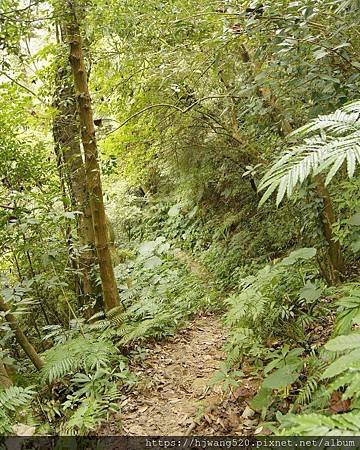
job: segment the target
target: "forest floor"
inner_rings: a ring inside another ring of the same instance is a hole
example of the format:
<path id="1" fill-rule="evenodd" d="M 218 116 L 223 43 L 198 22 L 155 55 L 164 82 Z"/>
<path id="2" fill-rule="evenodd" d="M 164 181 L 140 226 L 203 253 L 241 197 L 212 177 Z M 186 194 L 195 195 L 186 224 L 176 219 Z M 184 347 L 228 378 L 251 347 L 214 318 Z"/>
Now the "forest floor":
<path id="1" fill-rule="evenodd" d="M 145 349 L 147 357 L 142 361 L 132 365 L 131 370 L 138 376 L 139 382 L 121 404 L 121 413 L 113 417 L 101 434 L 143 435 L 189 435 L 195 433 L 206 435 L 248 434 L 254 432 L 259 421 L 253 418 L 254 413 L 247 405 L 246 400 L 256 392 L 257 382 L 250 377 L 235 393 L 223 392 L 220 385 L 211 386 L 211 379 L 218 369 L 223 358 L 222 348 L 225 337 L 224 331 L 218 319 L 213 316 L 203 316 L 197 318 L 186 328 L 180 331 L 173 337 L 161 342 L 149 343 Z"/>
<path id="2" fill-rule="evenodd" d="M 223 390 L 221 384 L 211 382 L 224 359 L 223 346 L 226 335 L 217 315 L 203 315 L 195 318 L 186 328 L 179 330 L 175 336 L 162 341 L 145 343 L 142 349 L 143 358 L 131 358 L 130 368 L 139 380 L 136 386 L 121 401 L 121 412 L 115 415 L 97 434 L 105 435 L 154 436 L 189 435 L 194 434 L 203 435 L 247 435 L 265 431 L 259 426 L 259 420 L 248 405 L 249 400 L 256 394 L 260 381 L 249 373 L 235 391 Z M 179 260 L 188 266 L 188 270 L 196 274 L 204 288 L 208 290 L 211 277 L 210 273 L 186 252 L 178 251 L 176 255 Z"/>

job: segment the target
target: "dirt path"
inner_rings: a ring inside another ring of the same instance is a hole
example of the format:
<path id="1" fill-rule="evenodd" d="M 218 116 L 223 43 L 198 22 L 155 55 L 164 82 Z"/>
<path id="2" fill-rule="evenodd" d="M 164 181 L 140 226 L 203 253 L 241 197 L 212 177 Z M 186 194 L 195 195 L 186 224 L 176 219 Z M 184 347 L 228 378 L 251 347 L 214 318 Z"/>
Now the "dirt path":
<path id="1" fill-rule="evenodd" d="M 122 434 L 131 435 L 183 435 L 191 432 L 196 427 L 196 419 L 199 419 L 220 394 L 219 388 L 210 389 L 208 384 L 223 357 L 221 350 L 224 339 L 224 333 L 217 319 L 213 317 L 202 317 L 196 319 L 189 327 L 181 331 L 174 337 L 164 342 L 158 343 L 148 347 L 148 356 L 143 363 L 132 368 L 142 381 L 139 386 L 123 403 L 121 416 Z"/>
<path id="2" fill-rule="evenodd" d="M 121 413 L 115 416 L 99 434 L 113 435 L 146 436 L 196 435 L 242 435 L 254 433 L 258 420 L 253 420 L 254 411 L 249 410 L 247 403 L 257 390 L 257 383 L 250 377 L 238 387 L 235 393 L 223 392 L 219 384 L 210 388 L 209 383 L 224 357 L 222 349 L 225 338 L 225 333 L 218 318 L 211 316 L 198 317 L 186 328 L 180 331 L 173 337 L 164 341 L 144 345 L 147 357 L 142 361 L 135 363 L 132 357 L 131 370 L 138 376 L 139 382 L 133 391 L 126 395 L 121 403 Z M 205 268 L 185 252 L 179 251 L 176 255 L 178 259 L 187 265 L 190 271 L 197 274 L 201 283 L 207 288 L 211 277 Z"/>

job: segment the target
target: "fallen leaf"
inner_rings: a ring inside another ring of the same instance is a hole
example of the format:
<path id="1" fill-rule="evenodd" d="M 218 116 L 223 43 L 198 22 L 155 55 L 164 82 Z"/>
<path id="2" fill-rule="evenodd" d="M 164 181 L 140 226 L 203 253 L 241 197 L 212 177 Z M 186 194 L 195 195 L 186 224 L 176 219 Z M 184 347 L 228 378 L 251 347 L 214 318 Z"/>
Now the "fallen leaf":
<path id="1" fill-rule="evenodd" d="M 336 391 L 332 393 L 330 400 L 330 411 L 334 413 L 338 413 L 347 412 L 350 410 L 351 404 L 351 399 L 343 400 L 342 399 L 342 394 Z"/>
<path id="2" fill-rule="evenodd" d="M 241 416 L 241 417 L 246 419 L 251 418 L 255 415 L 255 411 L 253 410 L 247 405 L 244 410 Z"/>

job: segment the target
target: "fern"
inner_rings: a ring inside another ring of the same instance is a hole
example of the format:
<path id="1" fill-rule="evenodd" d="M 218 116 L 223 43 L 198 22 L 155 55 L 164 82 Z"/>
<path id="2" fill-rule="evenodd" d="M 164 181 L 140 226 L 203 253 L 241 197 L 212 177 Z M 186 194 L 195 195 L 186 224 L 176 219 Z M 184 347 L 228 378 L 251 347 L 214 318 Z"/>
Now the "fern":
<path id="1" fill-rule="evenodd" d="M 295 405 L 301 405 L 303 406 L 310 403 L 313 397 L 314 393 L 318 390 L 319 386 L 319 382 L 321 377 L 320 374 L 315 374 L 307 378 L 305 385 L 301 388 L 295 402 Z"/>
<path id="2" fill-rule="evenodd" d="M 357 165 L 360 161 L 360 124 L 358 120 L 360 112 L 360 102 L 357 101 L 338 110 L 333 114 L 321 116 L 293 133 L 293 135 L 301 135 L 319 132 L 322 133 L 305 139 L 304 144 L 296 146 L 284 154 L 280 158 L 267 172 L 259 184 L 259 191 L 266 190 L 260 202 L 260 206 L 267 200 L 274 191 L 278 190 L 276 203 L 280 204 L 285 195 L 291 196 L 296 186 L 303 183 L 308 177 L 326 171 L 327 173 L 325 183 L 328 184 L 346 161 L 348 175 L 351 179 L 354 174 Z"/>
<path id="3" fill-rule="evenodd" d="M 109 365 L 112 357 L 116 353 L 116 349 L 110 341 L 100 339 L 96 340 L 91 336 L 84 337 L 80 336 L 48 350 L 44 355 L 45 365 L 42 370 L 42 376 L 44 380 L 51 383 L 55 380 L 74 373 L 78 371 L 82 368 L 92 370 L 98 367 L 103 367 Z"/>
<path id="4" fill-rule="evenodd" d="M 352 412 L 344 414 L 329 416 L 318 414 L 310 414 L 294 416 L 290 414 L 282 418 L 281 421 L 283 430 L 281 435 L 290 436 L 356 436 L 360 435 L 360 414 Z"/>
<path id="5" fill-rule="evenodd" d="M 60 432 L 65 435 L 85 435 L 90 431 L 94 431 L 101 421 L 104 420 L 104 414 L 106 418 L 105 408 L 99 401 L 93 398 L 86 398 L 80 405 L 72 414 L 64 424 L 60 428 Z"/>
<path id="6" fill-rule="evenodd" d="M 338 315 L 334 332 L 336 336 L 337 335 L 346 334 L 350 332 L 352 328 L 357 317 L 360 317 L 360 290 L 357 283 L 353 288 L 352 284 L 350 291 L 348 295 L 341 298 L 337 301 L 337 305 L 340 307 L 340 311 Z M 348 289 L 348 287 L 345 288 Z"/>
<path id="7" fill-rule="evenodd" d="M 0 434 L 4 434 L 12 432 L 12 425 L 14 422 L 13 418 L 15 417 L 19 409 L 23 409 L 32 399 L 35 393 L 30 386 L 25 388 L 13 386 L 4 390 L 0 390 Z"/>
<path id="8" fill-rule="evenodd" d="M 257 358 L 266 355 L 267 343 L 272 336 L 284 337 L 284 333 L 296 340 L 298 334 L 297 330 L 304 331 L 299 325 L 301 316 L 306 323 L 310 323 L 311 319 L 304 311 L 299 301 L 299 289 L 304 287 L 304 273 L 313 271 L 311 264 L 303 266 L 303 272 L 300 274 L 297 264 L 302 261 L 313 258 L 316 253 L 315 249 L 307 249 L 303 248 L 293 252 L 286 258 L 274 265 L 265 267 L 254 276 L 243 279 L 241 283 L 243 290 L 239 293 L 231 295 L 226 301 L 229 306 L 225 319 L 226 325 L 232 330 L 227 343 L 228 359 L 229 364 L 234 361 L 239 361 L 244 355 Z"/>
<path id="9" fill-rule="evenodd" d="M 333 380 L 328 387 L 328 392 L 334 392 L 341 388 L 345 391 L 342 397 L 343 400 L 351 399 L 358 400 L 360 389 L 360 333 L 356 332 L 353 332 L 347 335 L 339 336 L 331 340 L 325 345 L 325 349 L 337 356 L 335 360 L 330 364 L 322 375 L 322 379 L 333 379 Z"/>
<path id="10" fill-rule="evenodd" d="M 25 405 L 30 401 L 35 393 L 31 387 L 24 388 L 20 387 L 13 386 L 6 389 L 7 390 L 0 391 L 0 407 L 9 411 L 16 411 L 16 409 Z"/>

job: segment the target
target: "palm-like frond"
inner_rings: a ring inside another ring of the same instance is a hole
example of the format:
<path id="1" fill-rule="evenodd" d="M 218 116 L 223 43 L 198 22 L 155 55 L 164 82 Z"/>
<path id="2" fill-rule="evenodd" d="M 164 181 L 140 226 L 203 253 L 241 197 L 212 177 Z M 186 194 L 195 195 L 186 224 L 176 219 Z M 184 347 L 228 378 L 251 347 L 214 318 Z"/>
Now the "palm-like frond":
<path id="1" fill-rule="evenodd" d="M 11 386 L 5 390 L 0 390 L 0 409 L 11 411 L 16 411 L 17 408 L 24 406 L 30 401 L 35 394 L 31 387 L 24 388 L 15 386 Z"/>
<path id="2" fill-rule="evenodd" d="M 83 368 L 90 370 L 101 367 L 107 366 L 110 362 L 111 357 L 116 353 L 116 349 L 111 342 L 103 339 L 95 340 L 89 335 L 85 337 L 81 336 L 72 339 L 61 345 L 57 345 L 44 353 L 45 365 L 42 370 L 43 379 L 51 383 L 55 380 L 74 373 Z"/>
<path id="3" fill-rule="evenodd" d="M 357 411 L 344 414 L 340 414 L 329 416 L 318 414 L 294 415 L 288 415 L 284 417 L 283 422 L 284 431 L 280 435 L 289 436 L 360 436 L 360 415 Z"/>
<path id="4" fill-rule="evenodd" d="M 30 403 L 32 399 L 35 394 L 31 387 L 22 388 L 24 387 L 12 386 L 4 390 L 0 388 L 0 435 L 12 433 L 12 426 L 14 423 L 14 419 L 18 412 L 22 411 Z"/>
<path id="5" fill-rule="evenodd" d="M 260 202 L 260 206 L 267 200 L 274 191 L 278 190 L 276 201 L 278 205 L 283 199 L 285 195 L 291 196 L 296 186 L 301 184 L 310 176 L 323 172 L 327 172 L 325 183 L 328 184 L 346 161 L 348 177 L 353 177 L 357 165 L 360 161 L 360 102 L 358 101 L 344 107 L 332 114 L 321 116 L 291 134 L 299 136 L 319 132 L 319 134 L 306 138 L 303 144 L 294 147 L 282 155 L 278 161 L 267 172 L 259 184 L 259 191 L 266 190 Z"/>
<path id="6" fill-rule="evenodd" d="M 358 0 L 336 0 L 334 5 L 338 5 L 336 9 L 336 12 L 341 13 L 339 12 L 343 12 L 347 10 L 351 11 L 355 11 L 359 9 L 360 7 L 360 1 Z"/>

